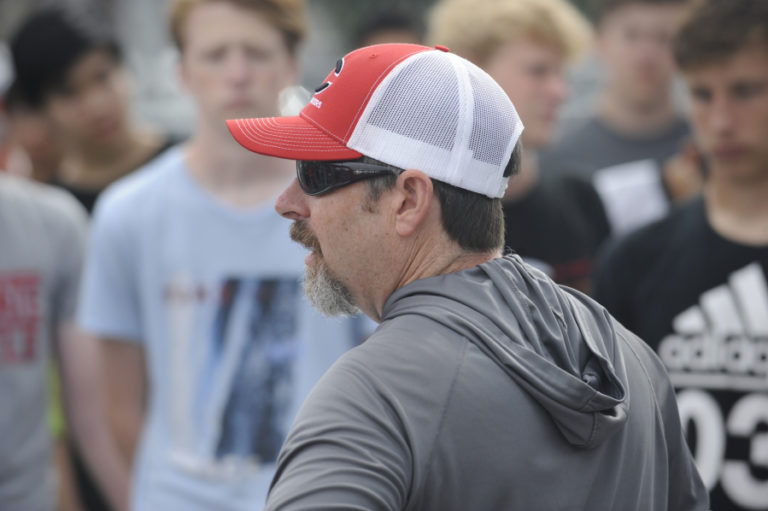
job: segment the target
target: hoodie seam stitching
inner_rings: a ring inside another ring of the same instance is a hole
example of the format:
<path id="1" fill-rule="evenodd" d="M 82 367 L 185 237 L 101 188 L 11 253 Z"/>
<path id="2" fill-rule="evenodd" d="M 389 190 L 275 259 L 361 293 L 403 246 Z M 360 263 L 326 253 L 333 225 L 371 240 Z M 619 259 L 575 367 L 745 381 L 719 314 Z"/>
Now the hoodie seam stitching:
<path id="1" fill-rule="evenodd" d="M 462 335 L 464 342 L 461 353 L 461 357 L 457 364 L 452 378 L 450 387 L 445 398 L 442 412 L 433 437 L 431 440 L 431 447 L 425 463 L 425 468 L 428 473 L 433 461 L 436 448 L 437 440 L 442 432 L 452 395 L 453 395 L 457 384 L 460 371 L 466 360 L 467 354 L 471 341 Z M 420 493 L 424 484 L 423 480 L 418 489 L 418 493 Z"/>
<path id="2" fill-rule="evenodd" d="M 640 367 L 650 387 L 653 398 L 655 409 L 662 417 L 660 402 L 657 392 L 656 386 L 647 369 L 646 364 L 632 345 L 625 339 L 623 335 L 620 335 L 621 342 L 629 349 Z M 627 414 L 628 416 L 631 410 L 627 407 Z"/>
<path id="3" fill-rule="evenodd" d="M 644 362 L 630 343 L 626 341 L 623 335 L 618 336 L 623 344 L 631 351 L 638 364 L 641 368 L 645 377 L 648 382 L 653 394 L 654 405 L 658 411 L 660 409 L 658 396 L 656 390 L 656 388 L 652 379 L 645 366 Z M 629 410 L 626 411 L 629 413 Z"/>

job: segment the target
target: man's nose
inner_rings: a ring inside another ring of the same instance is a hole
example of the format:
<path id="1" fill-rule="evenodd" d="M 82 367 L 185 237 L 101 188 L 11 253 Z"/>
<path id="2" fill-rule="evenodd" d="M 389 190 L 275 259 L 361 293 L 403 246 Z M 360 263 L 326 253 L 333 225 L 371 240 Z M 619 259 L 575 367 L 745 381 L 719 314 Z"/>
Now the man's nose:
<path id="1" fill-rule="evenodd" d="M 294 220 L 299 220 L 308 218 L 309 212 L 307 205 L 307 197 L 301 189 L 295 177 L 290 184 L 280 195 L 276 200 L 275 205 L 275 209 L 282 217 Z"/>

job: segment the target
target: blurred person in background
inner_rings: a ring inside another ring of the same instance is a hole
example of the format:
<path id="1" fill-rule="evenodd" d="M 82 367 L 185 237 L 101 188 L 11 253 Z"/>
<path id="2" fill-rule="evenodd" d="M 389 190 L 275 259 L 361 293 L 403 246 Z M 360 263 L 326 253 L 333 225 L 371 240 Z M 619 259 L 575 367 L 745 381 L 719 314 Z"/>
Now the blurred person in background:
<path id="1" fill-rule="evenodd" d="M 35 10 L 23 20 L 12 36 L 9 45 L 15 77 L 10 92 L 10 133 L 24 136 L 17 148 L 27 156 L 32 177 L 68 190 L 90 212 L 98 195 L 108 184 L 152 159 L 170 145 L 168 140 L 135 122 L 130 113 L 129 80 L 122 63 L 120 50 L 113 37 L 91 18 L 78 11 L 54 7 Z M 93 510 L 109 510 L 108 500 L 116 504 L 123 490 L 105 489 L 111 496 L 105 497 L 93 480 L 102 477 L 89 473 L 81 460 L 80 449 L 74 448 L 73 458 L 80 496 L 85 506 Z M 50 152 L 57 151 L 57 162 L 42 149 L 47 144 Z M 110 475 L 108 484 L 113 485 L 117 476 Z M 45 158 L 46 168 L 40 166 Z"/>
<path id="2" fill-rule="evenodd" d="M 0 157 L 0 171 L 45 183 L 53 179 L 61 161 L 61 147 L 46 116 L 26 103 L 23 99 L 18 88 L 12 84 L 5 92 L 2 99 L 2 122 L 4 126 L 4 136 L 0 144 L 6 151 Z M 74 483 L 72 451 L 69 445 L 60 393 L 59 376 L 56 363 L 58 357 L 52 356 L 47 381 L 49 386 L 47 395 L 48 417 L 58 479 L 58 506 L 61 511 L 81 510 L 80 499 Z"/>
<path id="3" fill-rule="evenodd" d="M 32 107 L 24 98 L 22 93 L 17 84 L 12 84 L 5 93 L 3 99 L 3 105 L 8 153 L 7 159 L 3 169 L 13 174 L 24 176 L 40 182 L 49 183 L 55 181 L 62 161 L 62 149 L 60 140 L 54 133 L 54 129 L 49 118 L 37 108 Z"/>
<path id="4" fill-rule="evenodd" d="M 603 68 L 605 79 L 599 95 L 597 111 L 589 118 L 571 123 L 551 147 L 542 152 L 542 164 L 563 173 L 570 173 L 592 179 L 603 200 L 614 233 L 624 232 L 664 215 L 668 210 L 670 202 L 683 199 L 698 192 L 702 177 L 698 167 L 676 166 L 690 176 L 685 180 L 674 174 L 665 180 L 664 169 L 666 161 L 678 154 L 689 140 L 689 126 L 673 100 L 673 88 L 676 71 L 671 51 L 671 40 L 686 11 L 688 0 L 593 0 L 592 6 L 596 19 L 596 51 Z"/>
<path id="5" fill-rule="evenodd" d="M 95 209 L 78 322 L 86 333 L 102 345 L 104 370 L 103 384 L 109 394 L 110 424 L 125 466 L 132 470 L 131 509 L 138 511 L 175 510 L 259 510 L 263 506 L 279 448 L 294 414 L 309 389 L 336 357 L 361 339 L 364 327 L 359 320 L 329 321 L 315 312 L 301 294 L 304 252 L 288 238 L 289 222 L 274 214 L 271 203 L 294 176 L 293 163 L 242 151 L 227 132 L 226 118 L 279 114 L 279 93 L 295 82 L 298 64 L 296 54 L 305 31 L 303 0 L 173 0 L 170 5 L 171 33 L 180 53 L 179 78 L 197 106 L 197 118 L 191 139 L 110 187 L 99 200 Z"/>
<path id="6" fill-rule="evenodd" d="M 98 358 L 93 345 L 83 341 L 75 334 L 74 319 L 87 227 L 87 214 L 67 192 L 0 171 L 0 386 L 3 390 L 0 402 L 0 508 L 4 511 L 28 511 L 79 510 L 79 504 L 71 485 L 68 467 L 64 464 L 55 465 L 46 410 L 52 397 L 48 383 L 50 357 L 57 361 L 62 380 L 63 405 L 69 428 L 86 458 L 96 469 L 108 492 L 116 501 L 124 500 L 126 489 L 108 483 L 117 480 L 116 452 L 103 428 L 96 362 Z M 58 482 L 60 499 L 55 495 Z M 54 467 L 59 468 L 58 479 Z"/>
<path id="7" fill-rule="evenodd" d="M 500 84 L 516 106 L 526 128 L 522 135 L 524 149 L 520 175 L 510 182 L 502 202 L 505 219 L 505 245 L 545 271 L 557 281 L 583 291 L 589 291 L 592 259 L 609 233 L 609 227 L 601 201 L 591 184 L 584 179 L 540 167 L 537 151 L 551 140 L 558 108 L 566 96 L 565 66 L 584 52 L 590 42 L 591 30 L 587 21 L 574 7 L 562 0 L 444 0 L 437 3 L 429 18 L 427 38 L 431 44 L 443 44 L 483 68 Z"/>
<path id="8" fill-rule="evenodd" d="M 712 510 L 768 510 L 768 456 L 766 430 L 768 423 L 768 184 L 768 3 L 763 0 L 706 1 L 684 25 L 674 43 L 675 55 L 691 94 L 690 118 L 697 145 L 708 160 L 709 172 L 703 195 L 675 209 L 668 217 L 641 229 L 609 246 L 598 272 L 596 297 L 623 323 L 656 349 L 675 383 L 681 416 L 701 475 L 711 494 Z"/>
<path id="9" fill-rule="evenodd" d="M 22 100 L 34 111 L 39 111 L 48 118 L 63 146 L 63 156 L 59 167 L 49 181 L 70 191 L 90 212 L 99 193 L 110 183 L 152 159 L 170 145 L 169 139 L 138 123 L 131 115 L 129 80 L 122 63 L 120 50 L 111 34 L 104 33 L 91 19 L 77 12 L 51 8 L 35 12 L 23 22 L 11 39 L 10 46 L 18 90 Z"/>

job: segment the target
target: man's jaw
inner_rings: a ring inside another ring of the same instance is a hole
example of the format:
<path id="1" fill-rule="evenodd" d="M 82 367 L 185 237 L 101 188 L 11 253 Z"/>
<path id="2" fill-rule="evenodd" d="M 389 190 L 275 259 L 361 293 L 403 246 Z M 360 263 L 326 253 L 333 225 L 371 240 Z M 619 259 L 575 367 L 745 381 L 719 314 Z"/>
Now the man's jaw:
<path id="1" fill-rule="evenodd" d="M 336 277 L 332 275 L 328 267 L 323 263 L 322 252 L 317 238 L 312 234 L 304 221 L 298 220 L 292 224 L 289 237 L 311 251 L 305 259 L 306 275 L 304 286 L 305 292 L 311 303 L 322 313 L 329 316 L 347 316 L 356 314 L 360 311 L 355 305 L 350 292 Z"/>

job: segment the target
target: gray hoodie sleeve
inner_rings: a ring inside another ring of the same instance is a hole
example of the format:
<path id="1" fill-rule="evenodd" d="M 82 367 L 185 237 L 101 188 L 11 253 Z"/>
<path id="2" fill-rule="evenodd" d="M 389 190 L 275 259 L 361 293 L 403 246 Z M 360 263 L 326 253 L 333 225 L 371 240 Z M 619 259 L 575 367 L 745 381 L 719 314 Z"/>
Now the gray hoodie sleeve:
<path id="1" fill-rule="evenodd" d="M 669 479 L 668 509 L 680 511 L 700 511 L 709 509 L 709 500 L 708 493 L 699 475 L 685 438 L 681 423 L 673 386 L 661 362 L 651 348 L 631 334 L 627 334 L 621 337 L 634 354 L 649 371 L 648 378 L 651 383 L 663 421 L 669 456 L 669 465 L 668 469 Z"/>
<path id="2" fill-rule="evenodd" d="M 300 411 L 281 452 L 266 509 L 271 511 L 332 509 L 337 510 L 398 510 L 403 508 L 411 478 L 412 459 L 404 429 L 399 424 L 396 400 L 388 400 L 386 389 L 363 367 L 352 358 L 347 357 L 339 361 L 316 386 Z"/>
<path id="3" fill-rule="evenodd" d="M 667 437 L 669 441 L 669 469 L 670 477 L 669 510 L 695 510 L 708 509 L 708 493 L 694 463 L 694 459 L 689 450 L 680 421 L 674 390 L 666 374 L 664 373 L 663 384 L 663 390 L 658 395 L 660 406 L 666 415 Z"/>

